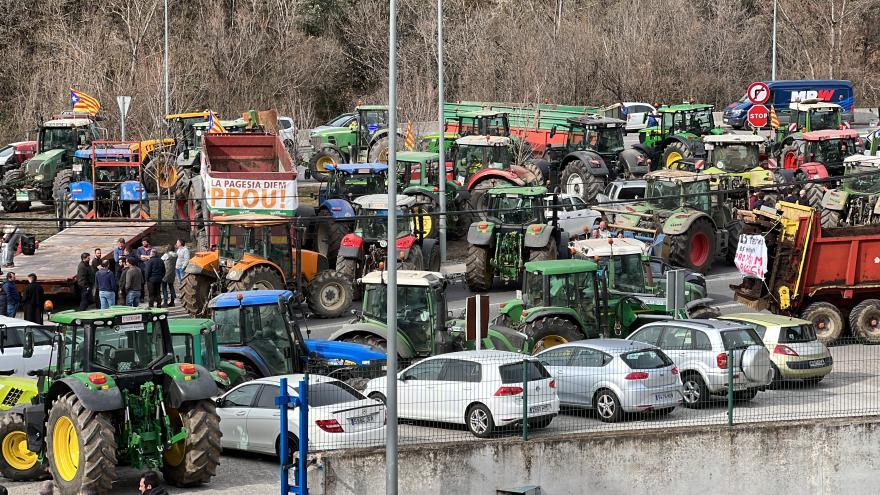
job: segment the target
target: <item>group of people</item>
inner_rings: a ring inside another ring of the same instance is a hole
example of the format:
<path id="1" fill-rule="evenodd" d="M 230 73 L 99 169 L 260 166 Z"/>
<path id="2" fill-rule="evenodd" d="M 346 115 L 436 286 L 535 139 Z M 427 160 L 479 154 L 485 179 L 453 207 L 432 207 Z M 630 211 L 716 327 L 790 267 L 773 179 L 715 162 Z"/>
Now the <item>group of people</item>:
<path id="1" fill-rule="evenodd" d="M 147 471 L 142 474 L 139 480 L 138 492 L 142 495 L 169 495 L 168 491 L 162 486 L 160 475 L 155 471 Z M 40 485 L 39 492 L 40 495 L 55 495 L 57 492 L 52 481 L 45 481 Z M 78 495 L 97 495 L 98 491 L 94 486 L 90 485 L 84 487 L 80 490 Z M 4 486 L 0 485 L 0 495 L 8 495 L 8 491 Z"/>
<path id="2" fill-rule="evenodd" d="M 86 310 L 93 304 L 102 309 L 108 308 L 120 300 L 129 306 L 138 307 L 146 299 L 150 307 L 174 307 L 176 300 L 175 280 L 182 280 L 185 267 L 191 256 L 184 240 L 178 239 L 175 245 L 168 245 L 164 253 L 151 245 L 149 239 L 144 238 L 136 250 L 128 250 L 125 239 L 119 238 L 111 258 L 104 259 L 101 249 L 95 249 L 93 258 L 89 253 L 81 253 L 81 261 L 77 269 L 76 282 L 80 295 L 79 310 Z"/>
<path id="3" fill-rule="evenodd" d="M 39 324 L 43 323 L 42 311 L 44 299 L 44 290 L 42 286 L 38 281 L 36 275 L 32 273 L 27 276 L 28 284 L 23 293 L 19 293 L 17 287 L 17 278 L 14 272 L 9 271 L 5 273 L 4 280 L 0 289 L 0 314 L 10 317 L 15 317 L 19 309 L 23 309 L 24 319 Z"/>

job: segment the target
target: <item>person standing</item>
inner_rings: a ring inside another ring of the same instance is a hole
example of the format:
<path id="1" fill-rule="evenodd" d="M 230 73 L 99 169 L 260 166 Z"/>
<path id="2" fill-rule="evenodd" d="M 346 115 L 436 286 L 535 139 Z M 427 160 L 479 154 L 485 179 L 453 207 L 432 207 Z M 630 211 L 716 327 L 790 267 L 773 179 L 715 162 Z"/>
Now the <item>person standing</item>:
<path id="1" fill-rule="evenodd" d="M 147 262 L 144 277 L 146 279 L 148 287 L 149 307 L 161 307 L 160 294 L 160 287 L 165 275 L 165 268 L 164 263 L 160 258 L 159 253 L 155 250 L 151 250 L 152 255 Z"/>
<path id="2" fill-rule="evenodd" d="M 175 307 L 176 294 L 174 285 L 176 269 L 177 254 L 173 245 L 168 245 L 166 252 L 161 258 L 164 264 L 165 271 L 161 287 L 162 293 L 162 298 L 163 306 L 168 307 Z"/>
<path id="3" fill-rule="evenodd" d="M 122 258 L 124 254 L 125 250 L 125 238 L 118 238 L 116 246 L 113 253 L 114 261 L 117 265 L 117 267 L 120 262 L 120 258 Z"/>
<path id="4" fill-rule="evenodd" d="M 185 242 L 179 238 L 176 243 L 177 252 L 176 269 L 177 280 L 182 282 L 186 266 L 190 259 L 190 254 Z"/>
<path id="5" fill-rule="evenodd" d="M 88 307 L 91 303 L 91 292 L 94 285 L 94 275 L 89 263 L 90 257 L 89 253 L 81 253 L 81 263 L 78 265 L 76 277 L 76 284 L 80 292 L 80 299 L 79 310 L 83 311 L 88 309 Z"/>
<path id="6" fill-rule="evenodd" d="M 122 286 L 126 296 L 126 305 L 138 308 L 142 294 L 141 290 L 144 284 L 144 280 L 143 273 L 137 265 L 131 261 L 127 261 Z"/>
<path id="7" fill-rule="evenodd" d="M 41 284 L 39 283 L 36 274 L 32 273 L 27 276 L 29 283 L 23 294 L 22 303 L 24 316 L 22 317 L 26 320 L 38 324 L 43 324 L 43 315 L 42 311 L 44 299 L 44 290 Z"/>
<path id="8" fill-rule="evenodd" d="M 16 282 L 15 272 L 7 272 L 6 276 L 6 280 L 3 286 L 3 291 L 6 297 L 6 315 L 10 317 L 14 318 L 21 300 L 20 295 L 17 290 L 15 280 Z"/>
<path id="9" fill-rule="evenodd" d="M 96 276 L 96 284 L 100 305 L 100 309 L 107 309 L 116 303 L 116 292 L 117 286 L 115 276 L 113 272 L 109 270 L 109 260 L 104 260 L 99 267 Z"/>
<path id="10" fill-rule="evenodd" d="M 146 272 L 146 264 L 152 256 L 153 249 L 148 238 L 141 239 L 141 246 L 136 249 L 135 254 L 137 266 L 141 269 L 144 279 L 145 285 L 147 281 Z M 142 303 L 145 293 L 146 286 L 141 288 Z"/>
<path id="11" fill-rule="evenodd" d="M 94 251 L 94 256 L 89 263 L 93 273 L 93 276 L 97 275 L 97 273 L 102 262 L 102 252 L 100 248 L 96 248 Z M 96 308 L 100 306 L 99 298 L 97 288 L 93 286 L 91 295 L 92 299 L 95 303 Z"/>

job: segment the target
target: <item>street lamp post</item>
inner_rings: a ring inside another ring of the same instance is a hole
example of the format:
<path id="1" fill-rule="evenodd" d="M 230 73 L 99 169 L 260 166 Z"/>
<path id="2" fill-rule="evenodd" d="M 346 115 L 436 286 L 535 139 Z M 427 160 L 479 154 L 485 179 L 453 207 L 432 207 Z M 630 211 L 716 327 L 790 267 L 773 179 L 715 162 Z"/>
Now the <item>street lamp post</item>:
<path id="1" fill-rule="evenodd" d="M 164 103 L 165 115 L 170 115 L 170 100 L 169 77 L 169 17 L 168 0 L 164 0 L 164 95 L 165 93 Z"/>
<path id="2" fill-rule="evenodd" d="M 444 83 L 443 60 L 443 17 L 442 0 L 437 0 L 437 53 L 438 75 L 438 114 L 439 136 L 439 165 L 438 169 L 439 175 L 439 197 L 440 215 L 439 219 L 440 249 L 440 256 L 441 262 L 445 262 L 447 258 L 447 225 L 446 176 L 444 106 Z"/>
<path id="3" fill-rule="evenodd" d="M 776 56 L 777 20 L 777 0 L 773 0 L 773 13 L 772 36 L 772 59 L 771 80 L 776 80 L 776 68 L 777 70 Z"/>
<path id="4" fill-rule="evenodd" d="M 387 340 L 386 409 L 386 495 L 398 495 L 398 428 L 397 399 L 397 339 L 393 336 L 397 325 L 397 282 L 396 278 L 397 260 L 397 239 L 396 180 L 388 180 L 388 200 L 387 229 L 388 235 L 387 250 L 387 326 L 390 330 L 390 336 Z M 388 167 L 391 178 L 395 178 L 396 162 L 397 117 L 396 58 L 396 0 L 390 0 L 389 49 L 389 98 L 388 107 L 389 111 L 388 126 L 390 130 L 389 135 Z"/>

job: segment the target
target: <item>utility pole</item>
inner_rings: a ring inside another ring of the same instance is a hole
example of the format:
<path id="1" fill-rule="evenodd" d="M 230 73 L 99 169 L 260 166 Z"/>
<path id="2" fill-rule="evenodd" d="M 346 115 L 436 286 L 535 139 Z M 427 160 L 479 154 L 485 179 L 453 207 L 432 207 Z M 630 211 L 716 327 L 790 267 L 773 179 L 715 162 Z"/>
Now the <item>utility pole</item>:
<path id="1" fill-rule="evenodd" d="M 778 0 L 773 0 L 773 13 L 772 36 L 772 59 L 771 80 L 776 81 L 776 68 L 777 70 L 776 56 L 777 48 L 776 50 L 777 28 L 777 4 Z"/>
<path id="2" fill-rule="evenodd" d="M 444 96 L 443 46 L 443 15 L 442 0 L 437 0 L 437 30 L 438 84 L 438 114 L 439 136 L 439 196 L 440 216 L 439 220 L 440 250 L 440 256 L 441 262 L 445 262 L 447 258 L 447 226 L 446 175 L 445 142 Z"/>
<path id="3" fill-rule="evenodd" d="M 388 209 L 387 228 L 388 234 L 387 251 L 387 327 L 390 333 L 387 342 L 387 351 L 386 398 L 387 402 L 386 417 L 386 495 L 398 495 L 398 420 L 397 375 L 398 360 L 396 335 L 397 323 L 397 288 L 396 273 L 398 254 L 396 244 L 397 239 L 396 180 L 394 180 L 396 168 L 397 114 L 396 61 L 396 0 L 390 0 L 389 47 L 389 147 L 388 162 L 389 174 L 392 179 L 388 181 Z"/>
<path id="4" fill-rule="evenodd" d="M 168 0 L 164 0 L 164 84 L 165 100 L 164 98 L 165 115 L 170 115 L 170 99 L 169 76 L 169 15 Z"/>

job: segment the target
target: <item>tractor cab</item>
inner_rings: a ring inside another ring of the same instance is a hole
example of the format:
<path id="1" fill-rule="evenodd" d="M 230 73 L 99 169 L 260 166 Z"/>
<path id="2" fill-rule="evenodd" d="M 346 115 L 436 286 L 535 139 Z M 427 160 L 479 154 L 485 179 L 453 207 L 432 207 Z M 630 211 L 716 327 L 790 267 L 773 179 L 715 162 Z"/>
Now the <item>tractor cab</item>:
<path id="1" fill-rule="evenodd" d="M 814 162 L 823 164 L 830 175 L 835 176 L 839 175 L 843 170 L 845 158 L 857 154 L 859 150 L 859 136 L 856 131 L 847 129 L 843 130 L 831 129 L 827 130 L 804 132 L 801 140 L 797 140 L 792 144 L 799 145 L 799 151 L 796 156 L 798 166 L 807 163 Z M 784 164 L 786 168 L 790 167 L 788 154 L 786 154 Z"/>
<path id="2" fill-rule="evenodd" d="M 203 366 L 210 371 L 220 389 L 227 389 L 233 384 L 237 383 L 244 376 L 244 370 L 234 363 L 220 359 L 216 332 L 217 326 L 214 321 L 204 318 L 175 318 L 168 321 L 175 362 L 194 363 Z"/>
<path id="3" fill-rule="evenodd" d="M 683 135 L 693 138 L 710 134 L 721 134 L 720 130 L 715 125 L 713 113 L 714 106 L 705 104 L 681 104 L 661 107 L 657 111 L 660 116 L 658 126 L 647 128 L 639 131 L 639 141 L 649 148 L 653 148 L 663 144 L 665 139 L 674 135 Z"/>
<path id="4" fill-rule="evenodd" d="M 387 191 L 387 177 L 388 165 L 383 163 L 365 163 L 361 164 L 348 164 L 326 165 L 329 175 L 326 185 L 320 189 L 321 201 L 333 198 L 348 199 L 357 198 L 364 195 L 377 194 Z"/>
<path id="5" fill-rule="evenodd" d="M 397 153 L 397 176 L 399 192 L 417 199 L 412 209 L 414 214 L 421 216 L 419 223 L 423 228 L 422 236 L 426 238 L 438 236 L 439 222 L 436 215 L 440 207 L 439 196 L 440 166 L 438 153 L 415 151 L 402 151 Z M 448 232 L 455 238 L 464 236 L 470 223 L 470 217 L 468 205 L 468 194 L 461 182 L 454 180 L 452 162 L 448 160 L 445 164 L 447 219 Z"/>
<path id="6" fill-rule="evenodd" d="M 509 114 L 505 112 L 498 112 L 483 110 L 477 111 L 461 111 L 456 113 L 453 125 L 447 125 L 447 130 L 452 130 L 462 137 L 475 135 L 484 136 L 491 136 L 510 137 Z"/>
<path id="7" fill-rule="evenodd" d="M 574 241 L 570 244 L 576 257 L 596 261 L 606 277 L 609 291 L 627 294 L 641 294 L 652 293 L 656 290 L 650 266 L 650 257 L 645 254 L 646 245 L 637 239 L 627 238 L 619 239 L 587 239 Z"/>
<path id="8" fill-rule="evenodd" d="M 508 170 L 514 160 L 511 139 L 503 136 L 477 135 L 469 135 L 455 140 L 455 147 L 456 151 L 454 167 L 456 179 L 462 183 L 466 183 L 469 179 L 480 171 L 485 169 Z"/>
<path id="9" fill-rule="evenodd" d="M 566 144 L 560 147 L 551 146 L 548 150 L 551 156 L 551 161 L 558 161 L 562 159 L 562 155 L 577 151 L 589 150 L 598 153 L 607 163 L 612 162 L 616 164 L 620 153 L 624 148 L 623 142 L 626 124 L 625 120 L 592 116 L 585 116 L 567 119 L 568 127 L 567 131 Z M 550 132 L 551 137 L 555 135 L 556 131 L 555 125 Z"/>
<path id="10" fill-rule="evenodd" d="M 377 244 L 382 248 L 386 247 L 388 232 L 387 220 L 388 210 L 387 194 L 373 194 L 355 199 L 358 217 L 355 223 L 354 232 L 346 236 L 354 236 L 362 242 Z M 408 196 L 397 196 L 397 238 L 412 236 L 414 230 L 411 225 L 412 221 L 410 209 L 416 202 L 415 198 Z M 347 241 L 343 239 L 343 245 Z"/>
<path id="11" fill-rule="evenodd" d="M 646 190 L 646 200 L 651 210 L 668 212 L 684 208 L 696 210 L 711 215 L 714 195 L 710 194 L 710 177 L 696 173 L 678 170 L 653 171 L 645 176 L 647 181 Z"/>
<path id="12" fill-rule="evenodd" d="M 142 173 L 142 159 L 139 142 L 94 141 L 90 148 L 75 151 L 70 185 L 66 208 L 70 219 L 93 218 L 120 218 L 148 219 L 147 191 L 144 185 Z"/>
<path id="13" fill-rule="evenodd" d="M 548 192 L 545 187 L 531 186 L 533 187 L 498 187 L 490 190 L 487 194 L 488 218 L 503 225 L 520 225 L 541 224 L 548 223 L 545 215 L 546 207 L 544 199 Z"/>
<path id="14" fill-rule="evenodd" d="M 842 107 L 834 103 L 823 102 L 819 100 L 807 100 L 790 104 L 790 123 L 788 129 L 789 134 L 797 132 L 807 132 L 823 130 L 834 130 L 843 128 L 842 111 Z"/>
<path id="15" fill-rule="evenodd" d="M 350 124 L 350 128 L 356 128 L 356 140 L 353 152 L 349 154 L 353 161 L 360 162 L 366 162 L 368 158 L 366 154 L 370 148 L 375 136 L 377 132 L 388 128 L 388 107 L 384 105 L 364 105 L 356 107 L 357 119 Z M 385 156 L 379 157 L 378 162 L 387 161 L 387 150 Z"/>
<path id="16" fill-rule="evenodd" d="M 401 151 L 396 154 L 398 186 L 405 189 L 409 187 L 429 188 L 436 192 L 440 189 L 436 185 L 439 181 L 439 153 L 412 151 Z M 452 182 L 452 175 L 449 162 L 447 165 L 447 182 Z"/>
<path id="17" fill-rule="evenodd" d="M 166 115 L 165 118 L 166 126 L 175 141 L 175 148 L 174 155 L 177 156 L 187 150 L 198 148 L 200 144 L 196 140 L 196 124 L 202 124 L 207 122 L 209 118 L 209 111 L 203 111 L 201 112 L 191 112 L 178 114 Z M 219 114 L 215 112 L 215 117 L 220 118 Z"/>
<path id="18" fill-rule="evenodd" d="M 293 241 L 289 219 L 270 215 L 254 214 L 215 217 L 215 219 L 220 228 L 220 242 L 217 247 L 221 269 L 229 269 L 231 273 L 239 269 L 247 269 L 250 265 L 264 261 L 270 263 L 282 274 L 292 274 L 293 255 L 292 251 Z M 267 289 L 276 287 L 259 286 Z"/>
<path id="19" fill-rule="evenodd" d="M 722 173 L 733 174 L 746 172 L 761 166 L 764 149 L 766 141 L 763 137 L 751 134 L 741 135 L 717 135 L 704 136 L 702 140 L 705 151 L 705 158 L 701 160 L 695 160 L 693 171 L 700 171 L 704 173 Z"/>

